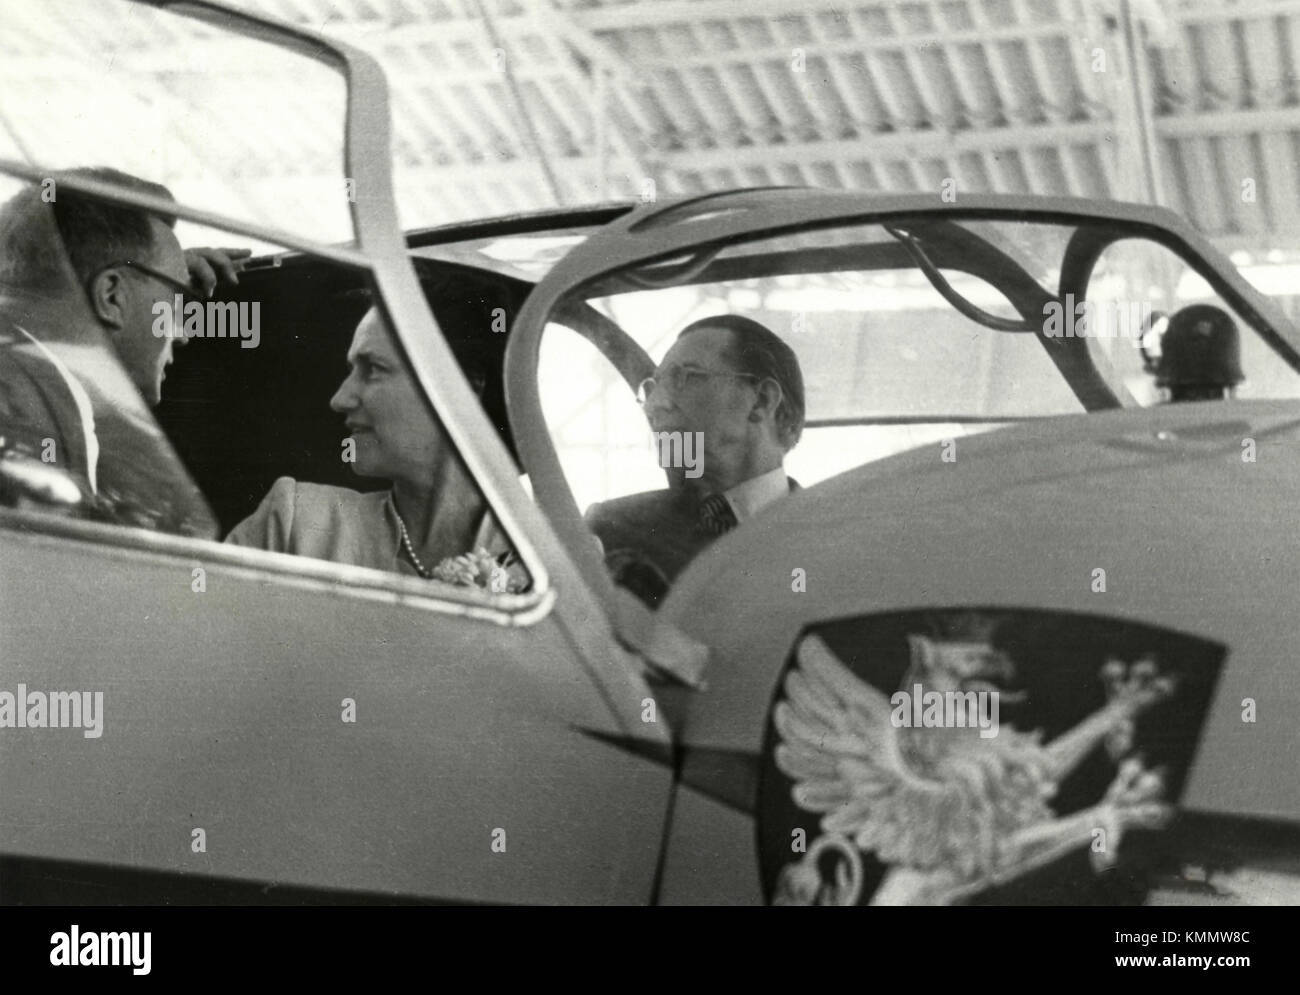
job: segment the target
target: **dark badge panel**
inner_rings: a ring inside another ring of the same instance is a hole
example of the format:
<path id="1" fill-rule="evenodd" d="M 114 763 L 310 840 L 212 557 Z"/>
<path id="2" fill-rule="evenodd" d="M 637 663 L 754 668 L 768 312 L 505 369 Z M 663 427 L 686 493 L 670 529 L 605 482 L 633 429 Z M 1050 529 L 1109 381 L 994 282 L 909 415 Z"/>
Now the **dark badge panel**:
<path id="1" fill-rule="evenodd" d="M 773 904 L 1130 904 L 1142 902 L 1149 890 L 1142 845 L 1173 820 L 1227 648 L 1179 633 L 1097 616 L 1037 611 L 924 611 L 864 617 L 816 626 L 802 634 L 783 673 L 768 720 L 760 779 L 757 829 L 764 896 Z"/>

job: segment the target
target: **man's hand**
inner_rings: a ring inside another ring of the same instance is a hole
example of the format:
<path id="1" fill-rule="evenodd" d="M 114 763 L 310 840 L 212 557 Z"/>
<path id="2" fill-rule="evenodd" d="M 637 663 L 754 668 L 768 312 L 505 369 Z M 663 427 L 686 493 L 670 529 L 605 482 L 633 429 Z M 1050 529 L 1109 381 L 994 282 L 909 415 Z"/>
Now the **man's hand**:
<path id="1" fill-rule="evenodd" d="M 252 254 L 251 250 L 240 248 L 193 248 L 184 250 L 184 254 L 192 284 L 203 292 L 204 297 L 211 297 L 218 283 L 229 284 L 238 284 L 238 273 L 242 271 L 246 261 Z"/>

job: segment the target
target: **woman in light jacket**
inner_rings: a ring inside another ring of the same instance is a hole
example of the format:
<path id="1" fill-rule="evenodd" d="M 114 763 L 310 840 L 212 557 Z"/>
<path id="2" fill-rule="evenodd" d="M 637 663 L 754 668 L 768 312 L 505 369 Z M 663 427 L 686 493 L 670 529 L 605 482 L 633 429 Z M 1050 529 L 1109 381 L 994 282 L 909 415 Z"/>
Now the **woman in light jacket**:
<path id="1" fill-rule="evenodd" d="M 331 408 L 346 417 L 352 469 L 357 475 L 391 480 L 390 490 L 368 493 L 279 477 L 255 512 L 232 530 L 226 542 L 512 593 L 527 588 L 528 578 L 469 472 L 438 423 L 391 331 L 377 309 L 371 308 L 358 324 L 347 356 L 351 371 L 330 401 Z"/>

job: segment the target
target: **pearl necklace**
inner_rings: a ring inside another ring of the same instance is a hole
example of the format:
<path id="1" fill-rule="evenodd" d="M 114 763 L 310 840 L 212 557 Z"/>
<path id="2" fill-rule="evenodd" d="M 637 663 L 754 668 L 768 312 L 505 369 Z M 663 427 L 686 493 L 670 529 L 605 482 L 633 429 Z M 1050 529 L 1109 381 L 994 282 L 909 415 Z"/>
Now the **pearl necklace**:
<path id="1" fill-rule="evenodd" d="M 426 568 L 416 553 L 410 539 L 406 525 L 401 515 L 394 506 L 394 513 L 398 521 L 401 543 L 404 550 L 421 578 L 426 579 L 433 579 L 433 572 Z"/>

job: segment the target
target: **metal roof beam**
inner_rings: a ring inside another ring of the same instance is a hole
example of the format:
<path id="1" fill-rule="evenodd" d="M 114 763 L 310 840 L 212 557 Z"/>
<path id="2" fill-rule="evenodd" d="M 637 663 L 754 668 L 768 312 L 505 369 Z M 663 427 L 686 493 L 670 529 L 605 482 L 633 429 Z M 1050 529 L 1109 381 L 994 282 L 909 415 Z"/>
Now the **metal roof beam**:
<path id="1" fill-rule="evenodd" d="M 730 21 L 740 16 L 776 19 L 796 14 L 806 16 L 825 12 L 840 13 L 863 8 L 880 8 L 880 2 L 866 2 L 850 0 L 801 0 L 794 11 L 789 0 L 747 0 L 742 6 L 731 0 L 661 0 L 655 3 L 625 4 L 573 11 L 570 17 L 589 31 L 614 31 L 640 27 L 653 27 L 690 22 L 696 23 L 713 20 Z M 1069 28 L 1066 24 L 1058 22 L 1058 28 Z"/>
<path id="2" fill-rule="evenodd" d="M 905 34 L 901 36 L 830 40 L 806 44 L 808 55 L 829 53 L 856 54 L 879 52 L 900 52 L 905 56 L 920 49 L 951 44 L 985 44 L 1000 41 L 1017 41 L 1035 38 L 1049 39 L 1056 38 L 1073 39 L 1071 25 L 1055 23 L 1044 25 L 1031 25 L 1015 27 L 991 26 L 983 29 L 945 33 L 933 32 Z M 679 67 L 698 64 L 716 65 L 720 62 L 747 62 L 773 58 L 788 59 L 791 46 L 775 44 L 749 47 L 724 52 L 678 53 L 659 55 L 639 55 L 635 61 L 641 69 L 666 66 Z"/>
<path id="3" fill-rule="evenodd" d="M 1173 21 L 1183 24 L 1244 21 L 1265 18 L 1271 19 L 1281 16 L 1300 15 L 1300 0 L 1249 0 L 1249 4 L 1243 3 L 1232 5 L 1214 4 L 1199 8 L 1177 8 L 1172 13 Z"/>
<path id="4" fill-rule="evenodd" d="M 1156 133 L 1162 137 L 1201 137 L 1206 136 L 1251 133 L 1273 133 L 1296 130 L 1300 130 L 1300 107 L 1250 110 L 1230 110 L 1157 117 L 1155 121 Z"/>

